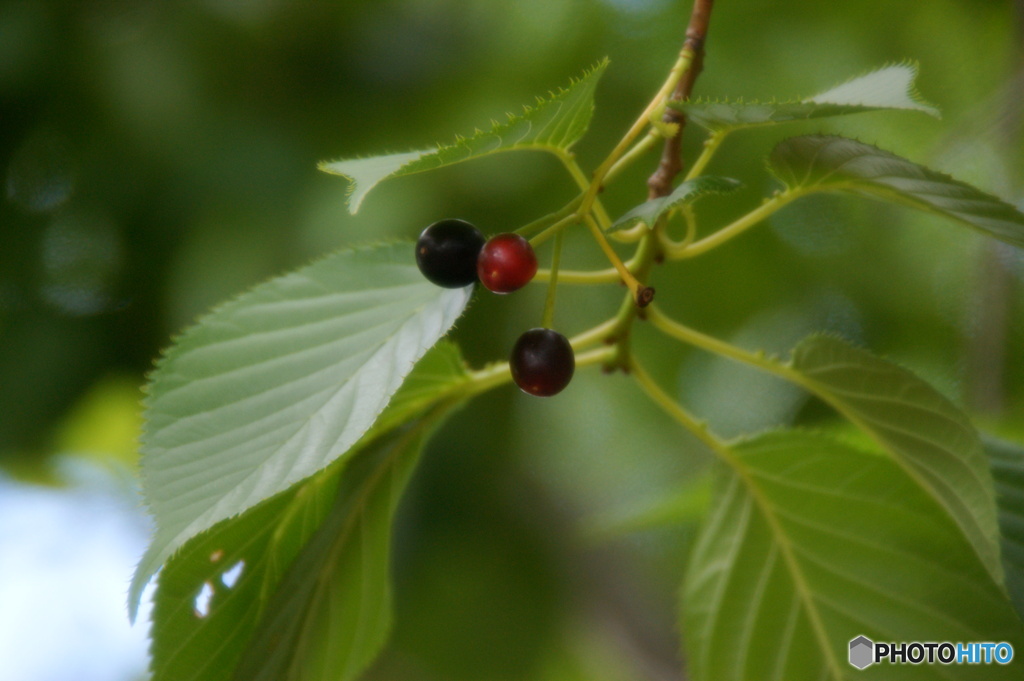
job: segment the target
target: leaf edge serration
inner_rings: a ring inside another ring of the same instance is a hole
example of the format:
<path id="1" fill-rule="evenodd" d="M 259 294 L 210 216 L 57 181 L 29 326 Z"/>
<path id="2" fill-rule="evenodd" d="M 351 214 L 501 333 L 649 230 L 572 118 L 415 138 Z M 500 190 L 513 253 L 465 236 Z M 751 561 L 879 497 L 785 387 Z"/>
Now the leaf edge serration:
<path id="1" fill-rule="evenodd" d="M 477 128 L 471 136 L 456 134 L 452 143 L 437 143 L 433 148 L 371 156 L 360 156 L 318 162 L 317 166 L 320 171 L 343 177 L 349 181 L 345 197 L 350 214 L 356 214 L 366 195 L 378 184 L 388 178 L 416 173 L 504 151 L 531 149 L 543 150 L 565 154 L 585 134 L 594 110 L 593 96 L 588 103 L 584 124 L 578 134 L 560 144 L 515 144 L 477 153 L 470 147 L 471 143 L 488 137 L 501 135 L 553 105 L 572 94 L 575 88 L 592 78 L 594 89 L 610 62 L 608 58 L 604 57 L 577 77 L 571 77 L 568 85 L 549 92 L 548 97 L 537 96 L 535 103 L 523 105 L 521 114 L 507 112 L 505 122 L 499 122 L 492 119 L 490 129 Z M 365 177 L 358 173 L 342 170 L 342 166 L 379 160 L 386 166 L 385 172 Z M 437 158 L 440 154 L 457 152 L 461 149 L 468 153 L 462 158 L 419 169 L 409 169 L 413 165 Z M 387 159 L 398 159 L 389 165 Z"/>

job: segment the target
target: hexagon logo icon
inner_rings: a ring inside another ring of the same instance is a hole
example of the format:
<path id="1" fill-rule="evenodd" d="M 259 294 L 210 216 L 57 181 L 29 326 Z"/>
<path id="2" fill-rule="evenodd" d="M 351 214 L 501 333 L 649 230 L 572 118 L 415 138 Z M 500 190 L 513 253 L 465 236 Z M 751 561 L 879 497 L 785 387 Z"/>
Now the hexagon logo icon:
<path id="1" fill-rule="evenodd" d="M 865 636 L 861 635 L 850 641 L 849 646 L 849 663 L 858 669 L 863 670 L 873 663 L 873 642 Z"/>

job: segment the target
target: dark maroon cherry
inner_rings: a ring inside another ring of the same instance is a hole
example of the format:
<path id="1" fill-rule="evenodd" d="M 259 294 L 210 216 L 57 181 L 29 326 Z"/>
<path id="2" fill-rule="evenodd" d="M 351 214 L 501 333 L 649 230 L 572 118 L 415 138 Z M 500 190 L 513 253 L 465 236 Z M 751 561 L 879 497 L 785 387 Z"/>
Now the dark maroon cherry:
<path id="1" fill-rule="evenodd" d="M 446 219 L 431 224 L 421 233 L 416 246 L 416 262 L 423 275 L 434 284 L 447 288 L 460 288 L 477 282 L 477 258 L 485 242 L 484 238 L 480 231 L 470 223 L 457 219 Z"/>
<path id="2" fill-rule="evenodd" d="M 555 395 L 563 390 L 571 380 L 575 367 L 574 352 L 568 340 L 561 334 L 548 328 L 534 328 L 522 334 L 514 345 L 510 358 L 510 366 L 513 379 L 522 390 L 531 395 L 543 397 Z"/>
<path id="3" fill-rule="evenodd" d="M 498 293 L 509 293 L 523 287 L 532 280 L 537 270 L 537 260 L 531 244 L 519 234 L 505 233 L 490 238 L 485 244 L 480 252 L 477 263 L 477 274 L 482 284 L 491 291 Z"/>

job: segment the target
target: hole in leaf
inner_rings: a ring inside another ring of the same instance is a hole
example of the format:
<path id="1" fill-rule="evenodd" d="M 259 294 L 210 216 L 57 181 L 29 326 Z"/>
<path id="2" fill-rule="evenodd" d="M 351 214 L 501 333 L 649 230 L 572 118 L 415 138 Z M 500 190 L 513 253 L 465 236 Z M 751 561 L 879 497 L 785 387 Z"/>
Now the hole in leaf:
<path id="1" fill-rule="evenodd" d="M 244 566 L 244 561 L 239 561 L 222 573 L 220 578 L 225 587 L 232 588 L 237 582 L 242 573 Z"/>
<path id="2" fill-rule="evenodd" d="M 214 593 L 213 585 L 209 582 L 205 582 L 196 597 L 194 603 L 194 611 L 196 616 L 200 618 L 204 618 L 209 614 L 210 606 Z"/>

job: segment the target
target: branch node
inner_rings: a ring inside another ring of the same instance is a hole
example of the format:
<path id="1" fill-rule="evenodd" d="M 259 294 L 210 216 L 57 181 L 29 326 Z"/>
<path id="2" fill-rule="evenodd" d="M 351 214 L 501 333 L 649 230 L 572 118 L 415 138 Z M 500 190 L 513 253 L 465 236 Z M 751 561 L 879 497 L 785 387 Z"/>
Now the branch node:
<path id="1" fill-rule="evenodd" d="M 642 309 L 648 306 L 654 299 L 655 293 L 655 288 L 648 286 L 642 286 L 637 289 L 635 298 L 637 306 Z"/>

